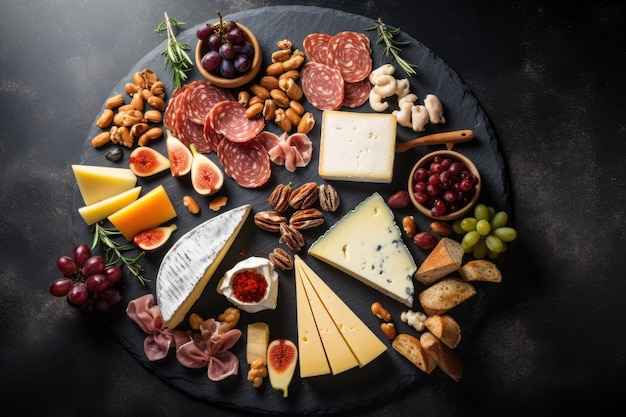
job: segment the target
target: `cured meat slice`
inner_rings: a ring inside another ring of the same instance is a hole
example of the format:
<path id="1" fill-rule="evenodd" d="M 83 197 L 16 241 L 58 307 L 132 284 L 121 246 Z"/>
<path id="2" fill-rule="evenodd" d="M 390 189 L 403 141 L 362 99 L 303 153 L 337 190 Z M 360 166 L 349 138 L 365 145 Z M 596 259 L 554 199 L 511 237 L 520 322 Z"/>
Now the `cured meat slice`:
<path id="1" fill-rule="evenodd" d="M 332 110 L 337 109 L 342 105 L 344 94 L 344 80 L 340 71 L 330 67 L 328 65 L 312 61 L 308 61 L 303 67 L 301 71 L 301 82 L 303 91 L 309 103 L 319 110 Z"/>
<path id="2" fill-rule="evenodd" d="M 219 144 L 224 137 L 223 135 L 216 133 L 211 124 L 209 119 L 211 114 L 207 114 L 204 125 L 203 130 L 204 138 L 210 151 L 202 153 L 216 152 Z"/>
<path id="3" fill-rule="evenodd" d="M 324 33 L 312 33 L 307 35 L 303 41 L 303 47 L 306 54 L 311 61 L 319 62 L 327 65 L 328 49 L 328 44 L 332 36 L 328 34 Z"/>
<path id="4" fill-rule="evenodd" d="M 268 152 L 273 148 L 278 145 L 278 144 L 281 139 L 279 136 L 272 132 L 268 131 L 262 131 L 256 138 L 264 147 Z"/>
<path id="5" fill-rule="evenodd" d="M 248 119 L 245 114 L 245 107 L 236 101 L 221 101 L 213 106 L 209 114 L 208 118 L 215 132 L 227 138 L 233 142 L 245 142 L 250 140 L 260 133 L 265 126 L 264 118 L 260 117 L 252 119 Z"/>
<path id="6" fill-rule="evenodd" d="M 346 82 L 344 85 L 344 97 L 342 105 L 351 108 L 355 108 L 360 106 L 368 101 L 371 88 L 371 84 L 368 78 L 362 80 L 357 82 L 351 83 Z"/>
<path id="7" fill-rule="evenodd" d="M 286 132 L 280 137 L 273 135 L 279 140 L 275 141 L 261 141 L 268 151 L 269 157 L 272 162 L 278 165 L 284 165 L 288 171 L 293 172 L 299 167 L 303 167 L 307 166 L 311 159 L 312 155 L 312 143 L 307 135 L 302 133 L 295 133 L 289 136 Z M 269 147 L 270 143 L 273 146 Z"/>
<path id="8" fill-rule="evenodd" d="M 189 148 L 191 144 L 194 144 L 200 153 L 206 153 L 210 152 L 210 145 L 204 137 L 203 129 L 203 125 L 196 124 L 185 115 L 181 124 L 178 139 Z"/>
<path id="9" fill-rule="evenodd" d="M 164 112 L 163 122 L 166 128 L 170 130 L 171 134 L 177 138 L 180 134 L 181 127 L 185 116 L 184 106 L 180 103 L 187 85 L 183 86 L 183 87 L 175 89 Z"/>
<path id="10" fill-rule="evenodd" d="M 257 138 L 243 142 L 236 142 L 226 139 L 222 140 L 219 145 L 217 150 L 217 154 L 225 173 L 230 177 L 239 185 L 245 188 L 258 188 L 265 184 L 269 179 L 271 175 L 271 167 L 268 152 Z"/>
<path id="11" fill-rule="evenodd" d="M 328 43 L 328 65 L 339 70 L 346 82 L 355 82 L 360 81 L 368 77 L 372 69 L 371 47 L 369 39 L 362 33 L 347 31 L 336 33 Z"/>
<path id="12" fill-rule="evenodd" d="M 198 80 L 189 84 L 184 95 L 183 104 L 187 117 L 196 124 L 203 124 L 207 115 L 214 105 L 222 101 L 234 101 L 234 97 L 230 92 L 207 81 Z"/>

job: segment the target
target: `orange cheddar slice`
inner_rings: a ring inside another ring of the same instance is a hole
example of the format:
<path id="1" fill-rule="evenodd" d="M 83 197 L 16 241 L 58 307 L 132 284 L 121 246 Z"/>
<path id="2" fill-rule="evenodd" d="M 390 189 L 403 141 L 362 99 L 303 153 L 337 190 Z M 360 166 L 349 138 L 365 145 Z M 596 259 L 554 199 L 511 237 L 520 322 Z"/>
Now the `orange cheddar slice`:
<path id="1" fill-rule="evenodd" d="M 159 185 L 146 194 L 108 217 L 109 221 L 114 225 L 127 240 L 131 241 L 136 234 L 140 232 L 157 226 L 173 218 L 177 215 L 174 207 L 163 185 Z"/>

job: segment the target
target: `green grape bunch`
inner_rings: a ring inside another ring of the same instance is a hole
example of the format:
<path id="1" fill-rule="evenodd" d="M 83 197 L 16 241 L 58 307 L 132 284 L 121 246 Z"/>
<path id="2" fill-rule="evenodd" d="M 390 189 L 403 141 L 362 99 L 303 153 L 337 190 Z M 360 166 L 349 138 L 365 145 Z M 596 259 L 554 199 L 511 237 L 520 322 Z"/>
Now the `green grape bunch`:
<path id="1" fill-rule="evenodd" d="M 474 208 L 473 216 L 468 216 L 454 221 L 452 225 L 453 231 L 457 234 L 462 235 L 461 245 L 465 253 L 472 253 L 475 258 L 480 259 L 487 257 L 493 260 L 497 258 L 507 250 L 507 244 L 513 241 L 517 238 L 517 230 L 511 226 L 507 226 L 508 220 L 508 214 L 504 211 L 500 211 L 496 212 L 494 208 L 485 204 L 477 204 Z"/>

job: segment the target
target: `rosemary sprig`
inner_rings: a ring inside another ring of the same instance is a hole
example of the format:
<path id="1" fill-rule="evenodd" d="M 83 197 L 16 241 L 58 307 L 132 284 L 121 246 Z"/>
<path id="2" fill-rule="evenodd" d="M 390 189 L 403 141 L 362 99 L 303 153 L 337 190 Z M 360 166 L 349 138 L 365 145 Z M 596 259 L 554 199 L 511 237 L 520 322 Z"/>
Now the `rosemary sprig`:
<path id="1" fill-rule="evenodd" d="M 139 262 L 145 255 L 143 251 L 137 256 L 133 258 L 124 256 L 121 252 L 133 249 L 136 247 L 130 244 L 121 244 L 112 239 L 118 236 L 121 236 L 121 232 L 114 228 L 105 228 L 101 223 L 95 223 L 93 227 L 93 234 L 94 236 L 91 248 L 94 249 L 99 243 L 104 247 L 106 264 L 124 264 L 130 273 L 136 277 L 144 287 L 150 280 L 143 276 L 144 269 Z"/>
<path id="2" fill-rule="evenodd" d="M 177 88 L 181 86 L 183 81 L 188 79 L 187 73 L 193 68 L 193 62 L 187 52 L 190 48 L 188 45 L 177 40 L 173 30 L 173 26 L 178 26 L 186 24 L 169 17 L 167 12 L 164 12 L 165 19 L 156 27 L 155 32 L 160 33 L 166 32 L 168 37 L 165 50 L 161 54 L 165 60 L 165 68 L 170 67 L 172 71 L 173 80 Z"/>
<path id="3" fill-rule="evenodd" d="M 390 55 L 405 73 L 410 76 L 416 75 L 415 67 L 418 67 L 414 64 L 409 63 L 399 55 L 402 46 L 410 43 L 407 41 L 398 41 L 393 38 L 400 32 L 400 28 L 391 28 L 382 22 L 381 18 L 375 21 L 374 25 L 365 30 L 376 30 L 378 33 L 377 43 L 385 43 L 385 49 L 381 58 L 381 64 L 383 58 L 387 57 Z"/>

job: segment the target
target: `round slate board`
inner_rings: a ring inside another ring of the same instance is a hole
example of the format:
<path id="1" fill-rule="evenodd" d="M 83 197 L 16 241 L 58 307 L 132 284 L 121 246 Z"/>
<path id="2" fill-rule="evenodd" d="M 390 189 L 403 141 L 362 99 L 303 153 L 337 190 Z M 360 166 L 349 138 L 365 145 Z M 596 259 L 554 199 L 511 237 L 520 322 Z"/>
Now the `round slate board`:
<path id="1" fill-rule="evenodd" d="M 120 343 L 139 361 L 157 376 L 190 395 L 215 404 L 261 413 L 318 414 L 359 408 L 380 402 L 419 381 L 427 383 L 428 376 L 397 354 L 379 329 L 380 321 L 370 311 L 371 302 L 380 301 L 392 314 L 400 332 L 416 332 L 399 320 L 401 312 L 407 308 L 350 277 L 306 254 L 307 247 L 331 225 L 371 194 L 378 191 L 386 200 L 395 191 L 406 188 L 408 172 L 421 155 L 441 147 L 416 148 L 396 156 L 393 181 L 390 185 L 332 181 L 342 198 L 338 212 L 325 213 L 326 225 L 305 231 L 306 247 L 298 253 L 389 347 L 385 353 L 363 368 L 356 368 L 336 376 L 324 376 L 301 379 L 296 371 L 286 399 L 281 392 L 273 390 L 267 381 L 257 390 L 245 379 L 249 368 L 245 360 L 245 330 L 248 323 L 265 320 L 270 326 L 270 339 L 283 338 L 297 341 L 294 271 L 280 271 L 278 309 L 251 314 L 242 312 L 239 328 L 244 332 L 242 338 L 232 350 L 240 360 L 239 374 L 216 383 L 208 379 L 206 369 L 188 369 L 179 364 L 172 350 L 166 359 L 156 362 L 147 361 L 143 349 L 145 333 L 119 309 L 102 318 Z M 267 185 L 257 190 L 243 189 L 227 177 L 222 193 L 228 197 L 228 205 L 217 212 L 207 209 L 210 198 L 195 195 L 188 178 L 172 178 L 168 172 L 149 178 L 139 179 L 143 194 L 159 184 L 163 184 L 177 210 L 177 230 L 168 244 L 157 252 L 148 253 L 142 261 L 146 277 L 152 281 L 144 286 L 126 272 L 124 296 L 129 300 L 155 291 L 156 273 L 163 255 L 180 236 L 206 220 L 226 210 L 245 204 L 252 204 L 252 212 L 236 240 L 192 311 L 205 318 L 216 317 L 231 304 L 216 292 L 216 285 L 223 273 L 237 262 L 250 256 L 266 256 L 277 246 L 286 247 L 278 241 L 278 235 L 263 232 L 254 225 L 252 217 L 255 212 L 270 209 L 266 199 L 277 184 L 291 182 L 294 187 L 309 181 L 324 182 L 317 174 L 321 113 L 306 103 L 306 109 L 314 113 L 317 124 L 309 135 L 315 147 L 311 164 L 292 173 L 274 164 L 272 177 Z M 503 163 L 496 138 L 487 118 L 477 101 L 455 72 L 423 44 L 401 32 L 396 39 L 410 42 L 402 50 L 402 57 L 417 65 L 417 75 L 411 78 L 411 89 L 421 100 L 429 93 L 437 95 L 443 103 L 446 120 L 444 125 L 429 125 L 423 134 L 462 129 L 473 129 L 475 136 L 473 141 L 457 145 L 454 149 L 466 155 L 476 163 L 483 180 L 482 202 L 504 210 L 509 210 L 509 198 Z M 288 39 L 300 50 L 305 36 L 315 32 L 334 34 L 343 31 L 364 32 L 371 41 L 374 67 L 390 61 L 381 61 L 383 48 L 376 43 L 377 33 L 365 30 L 374 24 L 373 19 L 339 11 L 314 7 L 282 6 L 256 9 L 229 15 L 225 19 L 239 21 L 255 32 L 263 47 L 265 68 L 271 62 L 270 56 L 279 40 Z M 472 343 L 465 339 L 476 325 L 494 293 L 494 286 L 477 284 L 478 295 L 450 312 L 461 323 L 463 343 Z M 168 99 L 173 90 L 170 73 L 163 70 L 163 43 L 140 60 L 110 94 L 124 93 L 124 85 L 132 80 L 132 74 L 145 68 L 153 69 L 166 84 Z M 127 167 L 129 149 L 121 162 L 114 163 L 104 159 L 108 148 L 94 149 L 89 142 L 100 130 L 94 124 L 88 135 L 79 164 Z M 74 223 L 76 242 L 92 242 L 91 230 L 77 214 Z M 412 208 L 394 211 L 399 225 L 403 215 L 414 214 L 420 230 L 428 230 L 429 219 L 423 218 Z M 193 194 L 203 208 L 199 215 L 191 215 L 182 204 L 182 196 Z M 195 26 L 177 35 L 178 40 L 195 47 Z M 419 266 L 427 254 L 407 239 L 406 243 Z M 398 126 L 397 141 L 406 141 L 422 135 Z M 166 155 L 164 140 L 158 140 L 150 145 Z M 78 191 L 74 200 L 75 210 L 83 204 Z M 349 111 L 372 112 L 367 104 Z M 280 130 L 272 123 L 265 128 L 280 135 Z M 190 73 L 190 82 L 201 77 L 195 70 Z M 415 282 L 416 296 L 425 287 Z M 395 77 L 406 78 L 405 74 L 398 68 Z M 197 22 L 215 21 L 211 15 Z M 217 163 L 215 154 L 207 155 Z M 413 310 L 420 310 L 417 300 Z M 132 256 L 139 252 L 130 251 L 127 255 Z"/>

